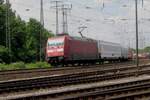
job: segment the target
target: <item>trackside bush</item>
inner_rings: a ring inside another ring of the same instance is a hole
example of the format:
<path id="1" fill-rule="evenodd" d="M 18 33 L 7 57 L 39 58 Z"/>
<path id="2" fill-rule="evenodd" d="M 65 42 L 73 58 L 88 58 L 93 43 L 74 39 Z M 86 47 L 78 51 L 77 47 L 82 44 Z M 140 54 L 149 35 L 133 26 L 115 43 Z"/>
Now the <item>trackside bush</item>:
<path id="1" fill-rule="evenodd" d="M 15 62 L 17 63 L 13 63 L 8 66 L 10 66 L 15 69 L 25 69 L 26 67 L 24 62 Z"/>
<path id="2" fill-rule="evenodd" d="M 17 62 L 15 63 L 8 64 L 2 63 L 0 63 L 0 70 L 11 70 L 24 69 L 29 69 L 42 68 L 50 68 L 51 67 L 48 63 L 44 62 L 40 62 L 32 63 L 25 64 L 24 62 Z"/>
<path id="3" fill-rule="evenodd" d="M 0 70 L 7 70 L 7 68 L 5 64 L 1 64 L 0 62 Z"/>
<path id="4" fill-rule="evenodd" d="M 37 68 L 45 68 L 50 67 L 48 66 L 50 65 L 45 62 L 37 62 L 36 64 Z"/>
<path id="5" fill-rule="evenodd" d="M 0 45 L 0 63 L 5 63 L 3 62 L 9 63 L 9 59 L 8 61 L 9 57 L 8 52 L 8 48 L 3 47 L 5 46 Z"/>
<path id="6" fill-rule="evenodd" d="M 47 68 L 51 66 L 47 63 L 45 62 L 37 62 L 35 63 L 31 63 L 26 65 L 26 67 L 30 69 L 35 68 Z"/>

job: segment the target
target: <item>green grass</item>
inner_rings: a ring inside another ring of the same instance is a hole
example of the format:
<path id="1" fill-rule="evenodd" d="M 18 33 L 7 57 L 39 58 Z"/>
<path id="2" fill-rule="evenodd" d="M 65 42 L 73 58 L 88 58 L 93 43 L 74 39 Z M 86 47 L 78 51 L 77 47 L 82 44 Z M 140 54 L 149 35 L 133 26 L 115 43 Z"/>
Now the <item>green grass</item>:
<path id="1" fill-rule="evenodd" d="M 24 62 L 15 62 L 17 63 L 5 64 L 0 63 L 0 70 L 12 70 L 23 69 L 27 69 L 40 68 L 49 68 L 52 66 L 46 62 L 42 62 L 30 63 L 25 64 Z"/>

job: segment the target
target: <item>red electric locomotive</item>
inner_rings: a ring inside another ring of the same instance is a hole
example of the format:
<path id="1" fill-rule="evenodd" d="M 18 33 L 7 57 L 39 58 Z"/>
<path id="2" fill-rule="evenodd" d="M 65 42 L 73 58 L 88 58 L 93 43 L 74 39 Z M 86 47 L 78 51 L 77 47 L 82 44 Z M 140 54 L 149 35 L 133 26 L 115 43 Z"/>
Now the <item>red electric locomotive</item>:
<path id="1" fill-rule="evenodd" d="M 58 64 L 56 65 L 60 64 L 77 63 L 89 62 L 94 63 L 98 58 L 98 54 L 97 43 L 96 41 L 92 39 L 84 38 L 72 37 L 68 35 L 63 35 L 65 36 L 58 36 L 51 38 L 49 38 L 47 42 L 46 53 L 46 58 L 49 63 L 54 64 Z"/>

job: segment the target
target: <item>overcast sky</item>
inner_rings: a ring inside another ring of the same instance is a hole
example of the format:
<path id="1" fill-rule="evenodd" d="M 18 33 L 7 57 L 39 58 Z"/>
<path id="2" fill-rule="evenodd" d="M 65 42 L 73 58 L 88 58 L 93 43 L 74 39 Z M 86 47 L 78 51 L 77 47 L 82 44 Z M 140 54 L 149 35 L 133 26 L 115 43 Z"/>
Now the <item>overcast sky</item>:
<path id="1" fill-rule="evenodd" d="M 88 26 L 86 27 L 88 28 L 83 31 L 83 35 L 96 39 L 120 43 L 125 46 L 135 47 L 135 4 L 134 0 L 61 0 L 68 4 L 72 4 L 73 6 L 72 10 L 68 13 L 69 33 L 71 35 L 79 36 L 78 31 L 78 27 L 83 26 Z M 140 44 L 139 42 L 140 47 L 142 47 L 150 45 L 150 27 L 149 29 L 150 23 L 150 0 L 144 0 L 144 4 L 142 7 L 142 0 L 138 0 L 139 18 L 139 28 Z M 28 21 L 30 17 L 31 18 L 36 18 L 38 21 L 40 18 L 40 0 L 10 0 L 12 7 L 16 12 L 16 14 L 20 15 L 23 20 Z M 55 33 L 55 10 L 50 7 L 54 5 L 49 1 L 53 1 L 51 0 L 44 0 L 44 13 L 45 27 L 49 30 L 53 31 Z M 61 34 L 62 30 L 62 15 L 60 10 L 59 12 L 59 31 Z M 26 10 L 29 9 L 29 11 Z"/>

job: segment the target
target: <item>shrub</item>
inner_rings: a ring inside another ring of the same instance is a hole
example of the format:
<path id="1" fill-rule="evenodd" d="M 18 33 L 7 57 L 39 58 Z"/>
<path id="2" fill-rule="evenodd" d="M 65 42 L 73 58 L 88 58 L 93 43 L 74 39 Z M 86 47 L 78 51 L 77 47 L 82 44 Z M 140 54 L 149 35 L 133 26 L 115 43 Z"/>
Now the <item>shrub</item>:
<path id="1" fill-rule="evenodd" d="M 6 65 L 1 63 L 0 64 L 0 70 L 6 70 Z"/>
<path id="2" fill-rule="evenodd" d="M 17 62 L 15 63 L 8 64 L 2 63 L 0 63 L 0 70 L 11 70 L 24 69 L 28 69 L 41 68 L 47 68 L 51 67 L 48 63 L 44 62 L 40 62 L 32 63 L 25 64 L 24 62 Z"/>
<path id="3" fill-rule="evenodd" d="M 26 67 L 24 62 L 15 62 L 17 63 L 13 63 L 9 65 L 11 67 L 9 68 L 16 69 L 25 69 Z"/>
<path id="4" fill-rule="evenodd" d="M 50 64 L 49 64 L 46 62 L 37 62 L 35 63 L 30 63 L 26 65 L 26 68 L 32 69 L 33 68 L 46 68 L 51 67 Z"/>
<path id="5" fill-rule="evenodd" d="M 8 54 L 8 48 L 4 48 L 6 47 L 0 45 L 0 63 L 7 62 L 5 63 L 9 63 L 9 59 L 8 61 L 9 58 L 9 54 L 8 56 L 9 52 Z"/>
<path id="6" fill-rule="evenodd" d="M 37 62 L 36 64 L 37 68 L 47 68 L 51 66 L 47 63 L 45 62 Z"/>

